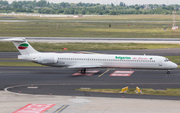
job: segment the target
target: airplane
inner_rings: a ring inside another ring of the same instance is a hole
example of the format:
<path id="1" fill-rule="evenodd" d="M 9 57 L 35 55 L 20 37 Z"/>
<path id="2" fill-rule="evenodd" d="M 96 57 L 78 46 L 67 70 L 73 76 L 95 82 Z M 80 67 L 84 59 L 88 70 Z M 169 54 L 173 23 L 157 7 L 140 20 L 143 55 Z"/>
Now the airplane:
<path id="1" fill-rule="evenodd" d="M 177 68 L 177 64 L 174 63 L 167 58 L 166 58 L 162 56 L 158 56 L 138 55 L 125 55 L 117 54 L 119 55 L 111 54 L 83 54 L 63 53 L 53 53 L 39 52 L 34 49 L 27 41 L 26 38 L 20 37 L 17 38 L 3 39 L 5 41 L 12 41 L 21 54 L 22 55 L 18 55 L 18 59 L 21 59 L 31 61 L 42 65 L 58 67 L 64 68 L 68 68 L 72 69 L 73 68 L 77 69 L 81 69 L 81 73 L 84 74 L 86 73 L 86 69 L 95 68 L 113 68 L 132 69 L 146 69 L 167 70 L 167 74 L 170 74 L 170 70 Z"/>

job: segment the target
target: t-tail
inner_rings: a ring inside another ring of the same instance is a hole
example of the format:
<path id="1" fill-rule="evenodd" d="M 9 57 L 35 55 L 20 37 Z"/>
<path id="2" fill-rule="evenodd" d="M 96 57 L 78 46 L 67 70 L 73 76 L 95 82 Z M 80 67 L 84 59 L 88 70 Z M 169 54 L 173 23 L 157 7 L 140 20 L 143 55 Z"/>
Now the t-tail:
<path id="1" fill-rule="evenodd" d="M 22 37 L 23 38 L 18 38 L 20 37 L 16 38 L 4 39 L 4 41 L 12 41 L 21 54 L 22 55 L 28 55 L 36 53 L 40 53 L 34 49 L 27 41 L 26 39 Z"/>

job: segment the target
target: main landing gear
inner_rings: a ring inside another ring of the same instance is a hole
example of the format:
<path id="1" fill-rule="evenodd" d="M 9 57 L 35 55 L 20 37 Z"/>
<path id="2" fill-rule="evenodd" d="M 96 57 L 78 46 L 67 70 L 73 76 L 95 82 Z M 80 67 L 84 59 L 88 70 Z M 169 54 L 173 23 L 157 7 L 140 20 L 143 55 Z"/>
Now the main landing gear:
<path id="1" fill-rule="evenodd" d="M 86 68 L 83 68 L 81 71 L 82 74 L 85 74 L 86 72 Z"/>
<path id="2" fill-rule="evenodd" d="M 170 74 L 170 70 L 169 71 L 168 69 L 167 74 Z"/>

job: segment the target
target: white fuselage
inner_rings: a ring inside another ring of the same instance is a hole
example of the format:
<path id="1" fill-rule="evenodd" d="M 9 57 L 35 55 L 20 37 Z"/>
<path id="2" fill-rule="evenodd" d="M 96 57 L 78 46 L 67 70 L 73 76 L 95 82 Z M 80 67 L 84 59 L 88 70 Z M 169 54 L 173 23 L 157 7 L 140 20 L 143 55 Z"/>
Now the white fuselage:
<path id="1" fill-rule="evenodd" d="M 96 54 L 83 54 L 65 53 L 38 53 L 34 54 L 26 55 L 21 55 L 17 58 L 32 61 L 33 61 L 40 64 L 50 66 L 65 67 L 69 68 L 68 67 L 74 66 L 74 68 L 79 68 L 85 66 L 87 66 L 87 68 L 90 68 L 91 66 L 95 68 L 116 68 L 141 69 L 168 69 L 168 70 L 177 68 L 177 65 L 174 63 L 168 60 L 166 60 L 167 58 L 160 56 L 156 56 L 136 55 L 124 55 Z"/>
<path id="2" fill-rule="evenodd" d="M 39 64 L 50 66 L 54 66 L 66 68 L 82 68 L 81 73 L 85 73 L 86 72 L 86 68 L 127 68 L 132 69 L 136 68 L 143 69 L 168 69 L 168 70 L 177 68 L 177 65 L 166 58 L 161 56 L 156 56 L 136 55 L 120 55 L 100 54 L 84 54 L 64 53 L 42 53 L 37 51 L 29 44 L 25 38 L 11 38 L 9 39 L 3 39 L 6 41 L 12 41 L 21 54 L 21 55 L 18 56 L 18 59 L 22 59 L 32 61 Z"/>

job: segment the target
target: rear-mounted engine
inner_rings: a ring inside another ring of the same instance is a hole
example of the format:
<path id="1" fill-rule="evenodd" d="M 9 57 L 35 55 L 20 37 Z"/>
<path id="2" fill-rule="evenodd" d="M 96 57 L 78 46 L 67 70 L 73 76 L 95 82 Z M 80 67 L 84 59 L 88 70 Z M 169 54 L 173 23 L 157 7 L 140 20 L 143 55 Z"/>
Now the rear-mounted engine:
<path id="1" fill-rule="evenodd" d="M 42 57 L 40 58 L 36 58 L 32 60 L 33 62 L 41 64 L 54 64 L 58 63 L 58 58 L 56 57 Z"/>

